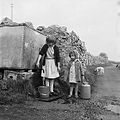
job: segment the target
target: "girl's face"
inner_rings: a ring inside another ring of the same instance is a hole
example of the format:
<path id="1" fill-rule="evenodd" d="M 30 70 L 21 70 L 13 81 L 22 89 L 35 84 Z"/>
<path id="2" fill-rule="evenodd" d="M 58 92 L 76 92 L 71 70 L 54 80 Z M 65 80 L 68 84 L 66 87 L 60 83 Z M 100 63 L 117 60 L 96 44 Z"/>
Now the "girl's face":
<path id="1" fill-rule="evenodd" d="M 52 43 L 47 43 L 49 47 L 51 47 L 55 44 L 51 42 Z"/>
<path id="2" fill-rule="evenodd" d="M 71 60 L 75 60 L 75 55 L 73 54 L 71 54 L 71 58 L 70 56 Z"/>

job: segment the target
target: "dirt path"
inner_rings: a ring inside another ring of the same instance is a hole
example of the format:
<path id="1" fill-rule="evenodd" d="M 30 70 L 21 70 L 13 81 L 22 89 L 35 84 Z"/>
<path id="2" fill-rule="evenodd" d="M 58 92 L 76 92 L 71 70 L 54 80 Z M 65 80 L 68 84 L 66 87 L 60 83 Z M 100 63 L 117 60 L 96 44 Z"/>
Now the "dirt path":
<path id="1" fill-rule="evenodd" d="M 116 67 L 114 66 L 110 66 L 105 68 L 105 72 L 103 76 L 98 76 L 97 80 L 93 94 L 94 97 L 96 97 L 97 102 L 102 104 L 102 106 L 105 110 L 104 113 L 100 114 L 99 115 L 100 118 L 102 118 L 102 120 L 120 120 L 120 70 L 116 69 Z"/>
<path id="2" fill-rule="evenodd" d="M 105 68 L 105 72 L 104 76 L 100 76 L 98 77 L 96 87 L 95 92 L 97 92 L 99 96 L 107 96 L 111 97 L 109 96 L 114 96 L 119 98 L 120 96 L 120 70 L 118 70 L 113 66 L 109 66 L 111 67 L 107 67 Z"/>
<path id="3" fill-rule="evenodd" d="M 108 105 L 112 105 L 112 104 L 120 106 L 120 71 L 115 68 L 114 66 L 110 66 L 105 68 L 105 74 L 102 76 L 98 76 L 96 84 L 90 100 L 83 100 L 81 99 L 77 100 L 75 104 L 64 104 L 58 103 L 58 101 L 50 103 L 45 104 L 43 103 L 41 104 L 35 103 L 33 107 L 34 107 L 41 110 L 41 108 L 45 110 L 52 110 L 53 113 L 53 110 L 56 110 L 60 112 L 56 114 L 58 115 L 62 113 L 64 113 L 65 114 L 61 116 L 64 117 L 61 119 L 67 119 L 74 120 L 72 119 L 80 120 L 78 119 L 85 120 L 120 120 L 120 113 L 116 112 L 116 113 L 110 110 L 109 108 L 109 110 L 105 107 Z M 72 117 L 68 116 L 70 117 L 66 116 L 70 113 Z M 53 118 L 55 118 L 55 116 L 52 115 Z M 62 112 L 65 111 L 66 111 L 66 113 Z M 76 114 L 76 116 L 73 115 Z"/>
<path id="4" fill-rule="evenodd" d="M 73 103 L 66 103 L 64 104 L 65 101 L 62 99 L 56 100 L 58 101 L 48 102 L 42 102 L 37 100 L 29 101 L 24 105 L 1 105 L 0 108 L 0 120 L 120 120 L 120 74 L 120 70 L 117 70 L 114 66 L 110 66 L 105 68 L 105 73 L 103 76 L 99 76 L 97 77 L 97 81 L 96 83 L 90 100 L 76 99 L 78 100 L 71 102 Z M 112 111 L 113 107 L 115 109 Z M 109 108 L 105 107 L 108 106 L 109 106 Z"/>

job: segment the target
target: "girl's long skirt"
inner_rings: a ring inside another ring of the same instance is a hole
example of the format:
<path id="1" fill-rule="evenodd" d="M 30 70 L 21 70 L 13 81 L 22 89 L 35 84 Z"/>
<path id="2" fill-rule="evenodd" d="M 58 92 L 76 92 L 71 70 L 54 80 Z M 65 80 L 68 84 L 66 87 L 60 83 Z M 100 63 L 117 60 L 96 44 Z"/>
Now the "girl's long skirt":
<path id="1" fill-rule="evenodd" d="M 57 69 L 57 66 L 55 64 L 55 60 L 53 59 L 46 59 L 45 62 L 45 66 L 43 66 L 43 70 L 41 76 L 46 78 L 53 79 L 59 77 L 59 73 Z"/>

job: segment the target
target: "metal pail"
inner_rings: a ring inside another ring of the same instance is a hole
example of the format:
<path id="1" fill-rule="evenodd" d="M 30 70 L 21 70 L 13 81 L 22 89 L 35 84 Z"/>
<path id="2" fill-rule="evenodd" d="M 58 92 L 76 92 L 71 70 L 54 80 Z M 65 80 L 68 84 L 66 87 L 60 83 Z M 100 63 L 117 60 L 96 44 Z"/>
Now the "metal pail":
<path id="1" fill-rule="evenodd" d="M 49 98 L 50 88 L 49 86 L 39 86 L 38 89 L 39 93 L 41 98 Z"/>
<path id="2" fill-rule="evenodd" d="M 82 84 L 81 87 L 80 95 L 82 99 L 90 99 L 91 95 L 91 86 L 86 82 Z"/>

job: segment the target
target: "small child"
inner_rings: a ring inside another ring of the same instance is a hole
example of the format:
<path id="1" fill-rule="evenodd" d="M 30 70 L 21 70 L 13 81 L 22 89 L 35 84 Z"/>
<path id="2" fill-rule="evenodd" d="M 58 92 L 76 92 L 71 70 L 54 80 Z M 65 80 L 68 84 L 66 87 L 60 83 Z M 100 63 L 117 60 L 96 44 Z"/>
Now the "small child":
<path id="1" fill-rule="evenodd" d="M 79 59 L 79 53 L 77 51 L 73 51 L 69 53 L 70 60 L 68 64 L 68 69 L 67 76 L 70 86 L 70 92 L 68 97 L 71 97 L 73 94 L 73 90 L 75 87 L 75 97 L 78 98 L 78 84 L 80 81 L 81 83 L 84 78 L 84 73 L 83 69 L 82 64 Z"/>

